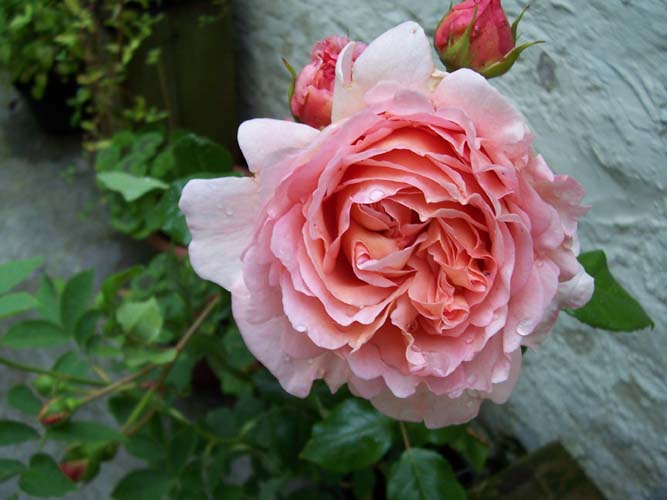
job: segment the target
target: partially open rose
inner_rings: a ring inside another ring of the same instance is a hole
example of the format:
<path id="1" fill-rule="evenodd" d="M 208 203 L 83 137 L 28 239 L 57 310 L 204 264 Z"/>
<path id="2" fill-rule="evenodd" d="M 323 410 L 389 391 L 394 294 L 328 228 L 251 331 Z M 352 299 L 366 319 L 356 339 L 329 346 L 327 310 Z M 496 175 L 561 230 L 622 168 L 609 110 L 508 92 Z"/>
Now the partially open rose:
<path id="1" fill-rule="evenodd" d="M 475 416 L 483 399 L 505 402 L 516 382 L 521 366 L 521 346 L 536 347 L 550 330 L 561 308 L 584 305 L 592 293 L 592 282 L 577 261 L 577 218 L 587 210 L 579 204 L 584 194 L 577 182 L 565 176 L 554 176 L 541 157 L 535 155 L 524 119 L 483 77 L 467 69 L 447 74 L 435 71 L 428 42 L 421 27 L 411 21 L 388 31 L 368 46 L 352 67 L 353 43 L 344 48 L 337 62 L 332 125 L 321 131 L 300 124 L 264 119 L 247 121 L 239 129 L 239 141 L 254 177 L 191 181 L 180 200 L 193 236 L 190 253 L 196 272 L 232 291 L 234 316 L 250 350 L 293 395 L 306 396 L 314 379 L 323 378 L 333 391 L 344 383 L 387 415 L 436 427 L 464 422 Z"/>

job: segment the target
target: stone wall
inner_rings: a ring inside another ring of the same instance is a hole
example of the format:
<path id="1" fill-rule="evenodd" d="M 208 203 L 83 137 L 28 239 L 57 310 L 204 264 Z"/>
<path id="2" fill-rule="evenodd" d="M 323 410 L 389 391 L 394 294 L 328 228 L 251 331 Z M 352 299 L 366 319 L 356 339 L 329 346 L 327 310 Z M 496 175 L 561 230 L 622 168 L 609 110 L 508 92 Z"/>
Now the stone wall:
<path id="1" fill-rule="evenodd" d="M 580 227 L 583 249 L 605 248 L 614 272 L 656 320 L 656 330 L 633 334 L 611 334 L 586 328 L 563 316 L 556 331 L 538 353 L 528 353 L 522 378 L 510 402 L 502 407 L 485 407 L 483 420 L 498 432 L 513 433 L 530 449 L 561 439 L 611 499 L 667 499 L 667 391 L 664 374 L 667 345 L 665 340 L 667 289 L 664 285 L 667 265 L 667 192 L 667 1 L 587 0 L 542 0 L 533 4 L 522 25 L 523 40 L 545 39 L 546 43 L 529 50 L 511 73 L 493 82 L 522 109 L 538 137 L 536 145 L 556 172 L 574 175 L 586 187 L 592 210 Z M 289 79 L 279 58 L 285 55 L 296 68 L 306 63 L 310 44 L 326 35 L 336 33 L 367 41 L 406 19 L 417 20 L 430 35 L 450 0 L 328 0 L 233 0 L 242 117 L 288 117 L 286 98 Z M 524 2 L 505 0 L 505 6 L 512 18 L 519 14 Z"/>

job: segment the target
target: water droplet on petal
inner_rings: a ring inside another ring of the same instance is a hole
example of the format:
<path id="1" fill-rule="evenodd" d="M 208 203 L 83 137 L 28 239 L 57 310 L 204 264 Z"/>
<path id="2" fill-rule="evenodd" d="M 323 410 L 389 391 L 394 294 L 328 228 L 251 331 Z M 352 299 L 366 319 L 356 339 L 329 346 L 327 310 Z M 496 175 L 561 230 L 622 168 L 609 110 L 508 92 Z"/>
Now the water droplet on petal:
<path id="1" fill-rule="evenodd" d="M 540 260 L 539 259 L 536 263 L 538 268 L 542 268 L 544 265 L 544 261 Z"/>
<path id="2" fill-rule="evenodd" d="M 474 374 L 470 374 L 467 378 L 467 382 L 470 384 L 474 384 L 477 380 L 477 376 Z"/>
<path id="3" fill-rule="evenodd" d="M 473 340 L 473 335 L 468 335 L 465 339 L 465 343 L 468 344 L 472 344 Z"/>
<path id="4" fill-rule="evenodd" d="M 378 189 L 374 189 L 370 194 L 370 199 L 374 202 L 378 201 L 384 196 L 384 192 L 382 190 Z"/>
<path id="5" fill-rule="evenodd" d="M 531 333 L 534 329 L 534 322 L 531 320 L 522 320 L 517 326 L 517 333 L 522 336 L 525 336 Z"/>
<path id="6" fill-rule="evenodd" d="M 303 333 L 307 331 L 307 327 L 305 325 L 301 324 L 295 326 L 295 330 L 301 333 Z"/>
<path id="7" fill-rule="evenodd" d="M 285 355 L 284 354 L 283 359 L 285 362 L 289 362 L 291 359 L 289 355 Z"/>
<path id="8" fill-rule="evenodd" d="M 231 208 L 227 208 L 225 211 L 225 214 L 228 216 L 232 216 L 234 213 L 232 209 Z"/>

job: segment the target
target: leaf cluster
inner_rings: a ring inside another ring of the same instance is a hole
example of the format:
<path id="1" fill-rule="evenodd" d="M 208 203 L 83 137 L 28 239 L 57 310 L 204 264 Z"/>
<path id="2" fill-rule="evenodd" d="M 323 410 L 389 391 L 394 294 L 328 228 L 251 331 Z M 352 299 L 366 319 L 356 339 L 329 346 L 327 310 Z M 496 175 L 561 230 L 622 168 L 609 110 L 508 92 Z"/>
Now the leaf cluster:
<path id="1" fill-rule="evenodd" d="M 177 245 L 187 245 L 191 239 L 184 218 L 177 205 L 183 188 L 191 178 L 207 178 L 233 175 L 231 156 L 224 147 L 192 133 L 178 131 L 167 135 L 157 131 L 135 132 L 125 130 L 114 135 L 97 153 L 95 166 L 98 184 L 104 193 L 109 206 L 112 226 L 118 231 L 138 239 L 146 238 L 153 233 L 160 232 L 168 237 Z"/>
<path id="2" fill-rule="evenodd" d="M 73 18 L 67 2 L 56 2 L 48 0 L 7 0 L 0 3 L 0 62 L 7 70 L 11 79 L 31 86 L 32 95 L 37 99 L 41 98 L 47 85 L 48 79 L 57 76 L 61 78 L 70 78 L 81 70 L 83 59 L 82 47 L 76 40 L 71 23 Z"/>
<path id="3" fill-rule="evenodd" d="M 344 387 L 333 395 L 323 383 L 316 383 L 308 398 L 300 399 L 287 394 L 247 350 L 231 316 L 230 296 L 223 290 L 198 278 L 185 260 L 163 252 L 145 266 L 136 266 L 107 277 L 95 294 L 93 274 L 88 270 L 63 281 L 43 275 L 36 293 L 11 291 L 43 264 L 40 258 L 6 263 L 0 270 L 0 300 L 20 293 L 24 300 L 2 312 L 17 319 L 0 338 L 4 350 L 57 347 L 66 350 L 51 367 L 30 367 L 0 356 L 0 363 L 34 374 L 28 384 L 15 385 L 7 394 L 7 403 L 25 417 L 21 420 L 0 420 L 0 446 L 34 446 L 35 453 L 27 464 L 10 457 L 0 459 L 0 481 L 19 476 L 18 487 L 32 497 L 59 497 L 77 488 L 76 482 L 92 481 L 106 461 L 113 459 L 121 447 L 146 464 L 128 474 L 113 488 L 113 499 L 324 498 L 366 498 L 386 494 L 391 498 L 432 498 L 447 491 L 445 498 L 466 498 L 442 451 L 445 447 L 461 456 L 468 468 L 480 470 L 486 457 L 486 444 L 465 425 L 434 432 L 414 423 L 403 427 L 377 412 L 367 402 L 353 398 Z M 79 409 L 104 397 L 116 425 L 79 419 Z M 40 451 L 39 441 L 59 442 L 61 451 L 53 456 Z M 406 451 L 402 431 L 413 447 Z"/>

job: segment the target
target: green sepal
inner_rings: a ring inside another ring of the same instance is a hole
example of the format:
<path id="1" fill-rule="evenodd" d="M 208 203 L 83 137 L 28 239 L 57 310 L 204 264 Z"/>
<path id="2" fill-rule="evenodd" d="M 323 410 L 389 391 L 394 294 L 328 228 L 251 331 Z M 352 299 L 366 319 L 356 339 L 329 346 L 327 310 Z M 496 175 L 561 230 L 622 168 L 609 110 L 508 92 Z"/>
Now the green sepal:
<path id="1" fill-rule="evenodd" d="M 511 26 L 511 30 L 514 42 L 516 43 L 518 39 L 518 28 L 519 24 L 527 10 L 528 10 L 531 4 L 529 2 L 524 8 L 521 12 L 520 14 L 512 24 Z"/>
<path id="2" fill-rule="evenodd" d="M 544 41 L 534 41 L 516 47 L 511 51 L 501 60 L 485 66 L 479 69 L 478 72 L 488 79 L 500 76 L 506 73 L 514 64 L 522 52 L 529 47 L 537 44 L 544 43 Z"/>
<path id="3" fill-rule="evenodd" d="M 297 73 L 293 66 L 288 62 L 286 58 L 282 57 L 283 64 L 291 76 L 291 80 L 289 89 L 288 94 L 288 104 L 291 110 L 291 101 L 293 97 L 295 90 L 296 81 L 298 77 Z"/>
<path id="4" fill-rule="evenodd" d="M 472 66 L 473 56 L 470 52 L 471 37 L 473 27 L 477 19 L 478 8 L 476 5 L 474 11 L 471 21 L 462 36 L 452 42 L 448 42 L 447 48 L 439 53 L 440 58 L 443 63 L 450 72 L 463 68 L 468 68 Z M 440 24 L 444 21 L 444 17 Z"/>

